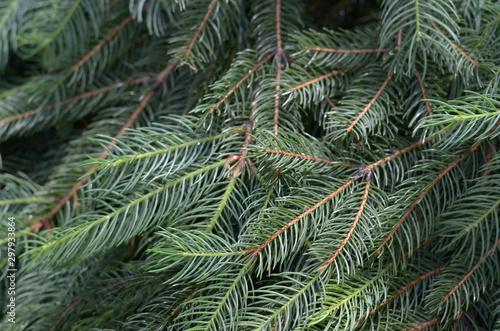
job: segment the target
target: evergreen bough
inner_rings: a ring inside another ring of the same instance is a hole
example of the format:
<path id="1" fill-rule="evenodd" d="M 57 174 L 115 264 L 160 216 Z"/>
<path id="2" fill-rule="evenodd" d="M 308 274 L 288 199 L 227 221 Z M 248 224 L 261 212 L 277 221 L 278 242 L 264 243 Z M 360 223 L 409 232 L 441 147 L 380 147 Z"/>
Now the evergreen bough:
<path id="1" fill-rule="evenodd" d="M 217 0 L 0 0 L 0 129 L 2 171 L 0 175 L 1 289 L 1 330 L 500 330 L 500 155 L 497 151 L 500 131 L 500 2 L 492 0 L 383 0 L 379 1 Z M 8 217 L 16 218 L 16 324 L 8 319 Z"/>

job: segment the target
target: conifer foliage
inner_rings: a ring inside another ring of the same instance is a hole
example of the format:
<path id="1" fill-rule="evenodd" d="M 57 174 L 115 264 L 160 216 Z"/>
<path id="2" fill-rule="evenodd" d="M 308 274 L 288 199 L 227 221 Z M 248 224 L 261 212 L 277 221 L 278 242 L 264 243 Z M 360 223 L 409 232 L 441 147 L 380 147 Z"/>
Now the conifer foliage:
<path id="1" fill-rule="evenodd" d="M 0 0 L 0 131 L 1 151 L 0 196 L 0 297 L 2 330 L 496 330 L 500 329 L 500 155 L 497 151 L 500 132 L 500 2 L 492 0 L 313 0 Z M 8 269 L 16 270 L 16 324 L 8 321 L 9 286 Z M 15 268 L 9 264 L 9 233 L 15 234 Z M 8 220 L 15 216 L 14 231 Z"/>

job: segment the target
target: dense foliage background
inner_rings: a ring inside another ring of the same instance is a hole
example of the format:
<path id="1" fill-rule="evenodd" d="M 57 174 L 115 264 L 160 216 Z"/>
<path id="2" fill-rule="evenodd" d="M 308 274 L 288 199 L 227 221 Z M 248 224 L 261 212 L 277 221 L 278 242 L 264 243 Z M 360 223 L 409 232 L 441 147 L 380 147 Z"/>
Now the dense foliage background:
<path id="1" fill-rule="evenodd" d="M 497 151 L 500 131 L 500 2 L 491 0 L 336 0 L 0 0 L 0 269 L 1 330 L 500 330 L 500 155 Z M 10 293 L 10 269 L 16 269 L 15 294 Z M 7 304 L 15 297 L 15 324 Z"/>

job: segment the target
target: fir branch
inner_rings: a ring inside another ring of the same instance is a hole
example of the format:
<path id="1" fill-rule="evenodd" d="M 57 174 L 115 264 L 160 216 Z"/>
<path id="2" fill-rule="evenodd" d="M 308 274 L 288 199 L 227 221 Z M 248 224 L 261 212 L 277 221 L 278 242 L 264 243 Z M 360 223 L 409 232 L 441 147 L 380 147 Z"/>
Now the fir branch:
<path id="1" fill-rule="evenodd" d="M 335 260 L 342 251 L 347 244 L 349 240 L 354 232 L 364 210 L 368 198 L 371 182 L 371 172 L 368 172 L 366 182 L 363 198 L 357 214 L 353 222 L 349 231 L 341 244 L 337 250 L 328 261 L 321 266 L 318 270 L 321 273 L 325 271 Z"/>
<path id="2" fill-rule="evenodd" d="M 265 149 L 263 152 L 270 154 L 276 154 L 295 157 L 312 161 L 317 162 L 328 164 L 341 167 L 345 167 L 349 168 L 356 167 L 356 165 L 346 164 L 336 162 L 319 158 L 315 157 L 308 156 L 306 155 L 287 152 L 275 150 L 271 150 Z"/>
<path id="3" fill-rule="evenodd" d="M 408 331 L 414 331 L 423 330 L 428 328 L 436 324 L 441 322 L 441 317 L 438 317 L 434 319 L 429 321 L 424 322 L 414 327 L 407 330 Z"/>
<path id="4" fill-rule="evenodd" d="M 366 317 L 364 317 L 357 322 L 358 325 L 375 314 L 379 310 L 386 306 L 399 296 L 417 284 L 430 277 L 440 272 L 445 267 L 438 267 L 424 274 L 408 283 L 394 294 L 388 298 L 382 303 L 375 308 L 375 309 L 370 311 Z"/>
<path id="5" fill-rule="evenodd" d="M 193 48 L 195 43 L 209 19 L 214 9 L 217 4 L 218 0 L 213 0 L 207 11 L 203 20 L 197 30 L 189 45 L 185 55 L 186 57 L 189 56 Z"/>
<path id="6" fill-rule="evenodd" d="M 216 225 L 219 218 L 220 218 L 225 207 L 228 202 L 236 184 L 238 178 L 237 175 L 233 175 L 233 177 L 229 182 L 215 213 L 209 223 L 205 231 L 205 232 L 209 233 L 213 230 Z"/>
<path id="7" fill-rule="evenodd" d="M 443 299 L 445 301 L 449 299 L 471 276 L 479 267 L 495 250 L 499 245 L 500 247 L 500 238 L 488 251 L 481 259 L 478 263 L 474 265 L 474 266 L 460 282 L 447 294 L 445 296 Z"/>
<path id="8" fill-rule="evenodd" d="M 229 90 L 219 102 L 212 107 L 209 111 L 211 113 L 215 110 L 222 104 L 226 101 L 228 97 L 236 91 L 249 77 L 263 65 L 271 59 L 275 54 L 275 51 L 267 56 L 251 69 L 234 87 Z"/>
<path id="9" fill-rule="evenodd" d="M 291 91 L 294 91 L 305 87 L 330 77 L 338 76 L 337 75 L 346 71 L 346 69 L 342 69 L 337 71 L 329 73 L 314 79 L 299 85 L 294 87 L 291 87 Z"/>
<path id="10" fill-rule="evenodd" d="M 132 15 L 131 15 L 126 18 L 103 39 L 88 53 L 76 64 L 70 68 L 73 71 L 75 71 L 88 61 L 94 54 L 100 50 L 105 43 L 106 43 L 126 25 L 131 22 L 133 18 Z"/>
<path id="11" fill-rule="evenodd" d="M 48 214 L 41 222 L 45 228 L 50 228 L 50 222 L 55 216 L 89 179 L 88 175 L 94 171 L 99 165 L 97 164 L 88 169 L 84 175 L 85 177 L 78 181 L 64 197 L 60 201 Z M 142 99 L 138 107 L 133 112 L 128 120 L 121 129 L 115 137 L 120 137 L 124 135 L 127 129 L 131 127 L 135 122 L 140 114 L 142 113 L 155 93 L 154 91 L 151 91 Z M 99 158 L 104 160 L 107 156 L 108 150 L 112 149 L 114 145 L 112 142 Z M 37 222 L 34 227 L 38 228 L 40 227 Z"/>
<path id="12" fill-rule="evenodd" d="M 33 261 L 33 264 L 43 263 L 52 264 L 66 262 L 75 258 L 77 253 L 74 251 L 69 252 L 65 251 L 65 247 L 69 245 L 83 245 L 88 255 L 104 248 L 102 243 L 94 243 L 94 237 L 91 242 L 84 244 L 85 236 L 95 228 L 106 223 L 116 221 L 118 216 L 125 215 L 132 209 L 137 208 L 143 203 L 158 196 L 160 194 L 171 188 L 183 183 L 209 171 L 225 166 L 230 160 L 224 159 L 187 174 L 160 187 L 136 199 L 106 215 L 92 222 L 88 222 L 59 236 L 27 253 L 30 255 L 36 254 L 44 257 L 45 261 Z M 115 245 L 120 243 L 129 238 L 117 237 L 114 239 Z M 139 224 L 136 224 L 137 229 L 129 235 L 133 236 L 141 233 L 134 233 L 141 228 Z M 109 241 L 105 244 L 110 245 Z"/>
<path id="13" fill-rule="evenodd" d="M 468 55 L 459 47 L 449 39 L 439 27 L 433 22 L 432 23 L 432 24 L 440 34 L 444 36 L 459 53 L 477 67 L 479 68 L 480 67 L 479 63 L 474 60 Z"/>
<path id="14" fill-rule="evenodd" d="M 350 50 L 336 49 L 332 49 L 316 47 L 306 47 L 307 50 L 324 52 L 337 53 L 343 53 L 347 54 L 354 53 L 352 54 L 372 53 L 383 53 L 388 51 L 388 49 L 354 49 Z"/>
<path id="15" fill-rule="evenodd" d="M 22 57 L 25 59 L 30 59 L 40 51 L 42 50 L 56 39 L 63 30 L 70 20 L 80 4 L 81 0 L 76 0 L 73 5 L 70 9 L 67 14 L 58 26 L 56 30 L 48 37 L 45 38 L 41 44 L 36 47 L 27 54 Z"/>
<path id="16" fill-rule="evenodd" d="M 417 66 L 415 66 L 415 70 L 420 87 L 421 91 L 422 91 L 422 95 L 424 99 L 427 99 L 427 97 L 424 85 L 423 84 L 421 76 Z M 432 116 L 432 114 L 429 102 L 426 100 L 424 100 L 429 116 Z"/>
<path id="17" fill-rule="evenodd" d="M 471 154 L 475 149 L 470 148 L 467 153 L 465 153 L 457 158 L 449 165 L 437 176 L 433 179 L 431 183 L 422 191 L 410 206 L 408 210 L 404 213 L 399 222 L 394 226 L 392 231 L 388 234 L 381 245 L 377 248 L 376 254 L 380 254 L 382 250 L 393 237 L 397 231 L 410 215 L 418 205 L 420 202 L 433 187 L 452 170 L 463 160 Z"/>
<path id="18" fill-rule="evenodd" d="M 68 99 L 55 104 L 48 105 L 42 108 L 37 108 L 26 112 L 21 114 L 16 115 L 6 118 L 0 119 L 0 125 L 11 122 L 14 122 L 27 117 L 32 116 L 41 112 L 53 109 L 62 106 L 64 106 L 83 100 L 105 93 L 121 88 L 125 86 L 132 86 L 140 84 L 144 84 L 149 82 L 154 78 L 149 76 L 144 76 L 138 78 L 126 81 L 120 82 L 78 95 Z"/>
<path id="19" fill-rule="evenodd" d="M 266 247 L 283 233 L 306 216 L 310 214 L 316 210 L 321 206 L 332 199 L 339 194 L 353 183 L 354 183 L 354 179 L 349 179 L 345 184 L 341 186 L 336 190 L 313 206 L 303 213 L 288 223 L 275 233 L 271 236 L 262 244 L 256 249 L 252 253 L 252 257 L 254 257 L 261 254 L 261 253 Z"/>
<path id="20" fill-rule="evenodd" d="M 392 69 L 388 77 L 384 82 L 376 94 L 373 98 L 358 116 L 349 126 L 346 130 L 348 134 L 358 122 L 367 112 L 375 102 L 383 91 L 387 86 L 387 85 L 392 78 L 394 73 L 394 69 L 393 71 Z"/>

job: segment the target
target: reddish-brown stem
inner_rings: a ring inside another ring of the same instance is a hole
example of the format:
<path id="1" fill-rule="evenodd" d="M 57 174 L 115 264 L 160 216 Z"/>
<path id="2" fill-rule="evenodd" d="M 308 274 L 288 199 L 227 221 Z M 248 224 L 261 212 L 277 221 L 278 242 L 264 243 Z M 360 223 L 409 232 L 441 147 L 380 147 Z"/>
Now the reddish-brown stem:
<path id="1" fill-rule="evenodd" d="M 307 50 L 318 51 L 324 52 L 339 53 L 379 53 L 386 52 L 389 50 L 387 49 L 353 49 L 349 50 L 339 49 L 333 49 L 314 47 L 306 47 Z"/>
<path id="2" fill-rule="evenodd" d="M 467 59 L 477 67 L 479 68 L 481 66 L 475 61 L 460 48 L 448 38 L 436 24 L 432 22 L 433 25 L 439 33 L 445 37 L 460 54 Z"/>
<path id="3" fill-rule="evenodd" d="M 345 184 L 331 194 L 320 201 L 315 205 L 288 223 L 270 237 L 257 249 L 248 249 L 247 254 L 251 254 L 254 256 L 260 254 L 265 247 L 266 247 L 280 235 L 289 228 L 306 216 L 315 211 L 319 207 L 332 199 L 353 183 L 355 179 L 349 179 Z M 360 172 L 370 173 L 372 169 L 392 160 L 401 155 L 423 144 L 419 142 L 398 151 L 387 157 L 363 168 Z M 275 154 L 278 154 L 296 157 L 329 164 L 333 161 L 330 161 L 316 158 L 308 156 L 285 152 L 277 151 L 271 151 L 266 149 L 264 152 Z M 344 165 L 342 164 L 339 166 L 352 167 L 351 165 Z"/>
<path id="4" fill-rule="evenodd" d="M 246 131 L 244 144 L 242 149 L 241 154 L 239 157 L 239 162 L 235 167 L 233 172 L 233 176 L 238 176 L 241 172 L 244 164 L 248 164 L 252 167 L 253 165 L 251 161 L 247 160 L 248 152 L 248 147 L 251 143 L 251 141 L 253 130 L 254 113 L 255 107 L 254 107 L 250 113 L 249 118 L 249 122 L 245 123 L 243 127 Z"/>
<path id="5" fill-rule="evenodd" d="M 409 146 L 402 149 L 386 157 L 375 162 L 368 166 L 366 168 L 370 170 L 381 165 L 393 160 L 402 155 L 424 144 L 429 142 L 432 138 L 429 137 L 423 141 L 419 141 L 414 143 Z"/>
<path id="6" fill-rule="evenodd" d="M 332 100 L 325 94 L 325 96 L 324 94 L 325 99 L 330 106 L 334 109 L 336 109 L 336 107 Z"/>
<path id="7" fill-rule="evenodd" d="M 398 53 L 401 49 L 402 41 L 402 34 L 403 30 L 402 27 L 399 31 L 398 36 L 398 40 L 397 47 Z"/>
<path id="8" fill-rule="evenodd" d="M 416 200 L 412 203 L 410 207 L 405 213 L 388 236 L 386 237 L 384 241 L 379 247 L 376 253 L 380 254 L 385 245 L 390 241 L 397 231 L 413 211 L 420 202 L 433 187 L 448 173 L 453 169 L 466 157 L 470 154 L 470 152 L 464 154 L 456 159 L 437 176 L 433 180 L 430 185 L 419 194 Z"/>
<path id="9" fill-rule="evenodd" d="M 128 46 L 127 51 L 131 49 L 143 41 L 147 38 L 151 36 L 151 34 L 147 32 L 143 34 L 136 39 Z"/>
<path id="10" fill-rule="evenodd" d="M 424 99 L 428 99 L 427 98 L 426 92 L 425 90 L 420 73 L 417 67 L 418 66 L 415 66 L 415 70 L 420 87 Z M 429 102 L 426 100 L 425 103 L 426 106 L 428 111 L 429 116 L 432 116 L 432 114 Z"/>
<path id="11" fill-rule="evenodd" d="M 353 128 L 369 110 L 379 97 L 383 91 L 387 86 L 390 80 L 392 79 L 394 71 L 392 69 L 388 77 L 384 82 L 374 97 L 368 104 L 364 109 L 353 122 L 346 130 L 349 133 Z"/>
<path id="12" fill-rule="evenodd" d="M 276 24 L 277 46 L 277 74 L 276 79 L 277 83 L 276 88 L 275 103 L 274 108 L 275 112 L 274 117 L 274 133 L 277 137 L 278 134 L 279 114 L 279 92 L 281 87 L 279 83 L 281 79 L 282 61 L 283 51 L 282 47 L 281 24 L 281 0 L 276 0 Z"/>
<path id="13" fill-rule="evenodd" d="M 313 212 L 321 206 L 327 202 L 331 200 L 354 182 L 354 179 L 350 179 L 343 185 L 309 209 L 288 223 L 275 233 L 256 249 L 252 251 L 252 256 L 258 255 L 273 241 L 280 235 L 295 224 L 305 217 Z"/>
<path id="14" fill-rule="evenodd" d="M 294 91 L 302 88 L 317 82 L 325 79 L 331 77 L 335 76 L 341 73 L 346 71 L 346 69 L 343 69 L 336 71 L 319 77 L 304 83 L 297 86 L 291 88 L 292 91 Z"/>
<path id="15" fill-rule="evenodd" d="M 86 99 L 100 94 L 105 93 L 124 86 L 131 86 L 143 83 L 146 83 L 154 79 L 152 78 L 154 77 L 146 76 L 141 77 L 123 82 L 116 83 L 116 84 L 104 87 L 78 95 L 69 99 L 65 100 L 55 104 L 48 105 L 42 108 L 34 109 L 21 114 L 16 115 L 6 118 L 0 120 L 0 125 L 6 123 L 19 120 L 33 115 L 42 111 L 53 109 L 60 106 L 63 106 Z"/>
<path id="16" fill-rule="evenodd" d="M 412 328 L 407 330 L 408 331 L 414 331 L 423 330 L 440 322 L 441 321 L 441 317 L 438 317 L 434 319 L 423 323 L 416 326 Z"/>
<path id="17" fill-rule="evenodd" d="M 484 260 L 490 256 L 494 251 L 496 247 L 500 245 L 500 238 L 488 251 L 486 255 L 482 257 L 482 258 L 467 274 L 444 298 L 444 300 L 448 300 L 453 294 L 453 293 L 457 291 L 477 269 Z"/>
<path id="18" fill-rule="evenodd" d="M 369 312 L 368 316 L 363 318 L 358 321 L 357 322 L 358 325 L 363 322 L 366 318 L 372 317 L 374 313 L 390 303 L 391 302 L 396 298 L 409 289 L 420 282 L 441 271 L 444 267 L 439 267 L 435 269 L 434 269 L 423 275 L 413 280 L 409 283 L 403 287 L 397 292 L 387 299 L 381 304 L 379 305 L 373 310 Z"/>
<path id="19" fill-rule="evenodd" d="M 275 150 L 271 150 L 265 149 L 264 152 L 271 154 L 276 154 L 295 157 L 312 161 L 324 163 L 333 165 L 335 166 L 351 168 L 356 166 L 355 165 L 338 163 L 324 159 L 309 156 L 300 154 L 286 152 Z"/>
<path id="20" fill-rule="evenodd" d="M 390 297 L 387 300 L 377 307 L 377 310 L 388 304 L 403 293 L 415 285 L 432 276 L 438 273 L 443 270 L 444 266 L 442 266 L 430 271 L 423 275 L 413 280 L 409 283 L 400 289 L 400 290 Z"/>
<path id="21" fill-rule="evenodd" d="M 86 176 L 76 183 L 71 189 L 49 213 L 45 219 L 41 221 L 45 227 L 49 227 L 50 221 L 64 206 L 76 193 L 81 187 L 83 185 L 88 181 L 89 177 L 87 175 L 97 168 L 99 164 L 95 164 L 86 171 L 84 176 Z M 153 96 L 155 92 L 151 91 L 144 97 L 137 108 L 133 112 L 128 120 L 115 137 L 120 137 L 124 135 L 126 131 L 126 129 L 131 127 L 145 108 Z M 107 150 L 103 152 L 103 154 L 99 156 L 99 159 L 107 159 L 108 150 L 110 150 L 113 148 L 115 141 L 111 141 L 113 142 L 107 146 Z"/>
<path id="22" fill-rule="evenodd" d="M 53 325 L 50 330 L 51 331 L 55 330 L 55 328 L 60 322 L 68 313 L 69 312 L 75 307 L 83 301 L 84 300 L 78 300 L 71 305 L 60 315 L 58 319 Z"/>
<path id="23" fill-rule="evenodd" d="M 278 56 L 282 56 L 283 51 L 282 46 L 281 26 L 281 0 L 276 0 L 276 24 L 277 44 L 277 48 Z"/>
<path id="24" fill-rule="evenodd" d="M 275 54 L 275 52 L 273 52 L 261 61 L 250 70 L 249 71 L 230 91 L 215 105 L 211 108 L 209 112 L 211 113 L 227 100 L 226 99 L 240 87 L 251 75 L 263 65 L 271 59 Z"/>
<path id="25" fill-rule="evenodd" d="M 341 244 L 337 250 L 328 261 L 321 266 L 318 270 L 320 272 L 324 272 L 335 260 L 338 256 L 343 250 L 347 244 L 355 230 L 363 213 L 369 195 L 369 191 L 371 183 L 371 173 L 369 172 L 367 176 L 367 179 L 364 192 L 363 198 L 357 214 L 353 222 L 349 231 Z"/>
<path id="26" fill-rule="evenodd" d="M 80 188 L 83 185 L 88 181 L 89 176 L 85 176 L 73 186 L 69 192 L 61 200 L 49 213 L 47 217 L 40 222 L 46 227 L 50 227 L 50 221 L 76 193 Z M 148 94 L 145 95 L 138 106 L 134 111 L 115 137 L 120 137 L 124 135 L 127 129 L 131 127 L 136 121 L 138 117 L 143 111 L 149 103 L 152 98 L 155 94 L 155 90 L 151 90 Z M 160 77 L 165 80 L 175 68 L 179 61 L 175 60 L 173 62 L 169 63 L 165 69 L 156 77 L 157 83 Z M 99 157 L 99 159 L 106 159 L 108 152 L 114 147 L 115 141 L 112 141 L 110 145 L 108 145 L 106 150 Z M 84 174 L 87 175 L 97 168 L 99 164 L 95 164 L 88 169 Z M 35 224 L 33 228 L 39 228 L 39 224 Z"/>
<path id="27" fill-rule="evenodd" d="M 414 253 L 418 250 L 425 246 L 437 238 L 438 237 L 433 237 L 425 241 L 418 246 L 414 248 L 411 252 Z M 396 263 L 400 262 L 403 258 L 408 257 L 408 256 L 410 252 L 408 251 L 401 256 L 399 257 L 395 260 Z M 393 261 L 388 264 L 389 267 L 393 265 Z"/>
<path id="28" fill-rule="evenodd" d="M 76 71 L 79 68 L 86 62 L 107 42 L 116 34 L 126 25 L 133 20 L 131 15 L 125 19 L 116 27 L 103 39 L 86 55 L 75 65 L 71 68 L 72 71 Z"/>
<path id="29" fill-rule="evenodd" d="M 274 117 L 274 133 L 277 137 L 278 134 L 279 122 L 279 107 L 280 99 L 279 94 L 280 88 L 281 88 L 279 84 L 281 77 L 281 64 L 278 64 L 277 74 L 276 79 L 278 83 L 276 86 L 276 91 L 274 109 L 275 110 Z"/>
<path id="30" fill-rule="evenodd" d="M 195 34 L 188 47 L 187 51 L 185 55 L 186 57 L 189 56 L 196 41 L 201 33 L 213 11 L 216 5 L 218 0 L 213 0 L 213 1 L 208 10 L 202 22 L 198 28 Z"/>
<path id="31" fill-rule="evenodd" d="M 346 5 L 351 0 L 344 0 L 338 3 L 334 6 L 318 21 L 318 25 L 320 25 L 329 17 Z"/>
<path id="32" fill-rule="evenodd" d="M 156 82 L 160 84 L 165 81 L 178 64 L 179 62 L 178 60 L 174 60 L 168 64 L 165 68 L 165 69 L 160 72 L 156 77 Z"/>

